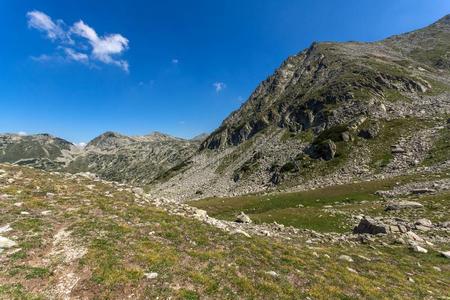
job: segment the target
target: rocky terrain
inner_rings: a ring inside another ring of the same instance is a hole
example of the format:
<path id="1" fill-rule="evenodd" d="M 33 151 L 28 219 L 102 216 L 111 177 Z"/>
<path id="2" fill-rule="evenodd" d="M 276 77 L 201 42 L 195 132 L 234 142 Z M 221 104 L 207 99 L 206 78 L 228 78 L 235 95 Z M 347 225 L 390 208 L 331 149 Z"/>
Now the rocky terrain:
<path id="1" fill-rule="evenodd" d="M 307 198 L 297 198 L 303 209 L 319 209 L 324 215 L 349 216 L 347 225 L 354 226 L 353 230 L 329 233 L 323 226 L 323 218 L 314 218 L 310 225 L 320 229 L 297 228 L 276 223 L 255 223 L 246 213 L 236 213 L 231 221 L 210 217 L 206 211 L 168 199 L 156 199 L 139 188 L 120 183 L 101 180 L 90 174 L 51 173 L 9 164 L 0 164 L 0 299 L 138 299 L 161 298 L 184 299 L 229 299 L 258 298 L 321 299 L 338 298 L 445 299 L 450 296 L 448 289 L 450 276 L 449 251 L 450 230 L 448 221 L 450 174 L 443 178 L 429 177 L 416 184 L 401 182 L 394 188 L 377 192 L 385 200 L 348 202 L 343 197 L 329 205 L 325 196 L 324 202 L 313 207 Z M 333 218 L 327 218 L 326 222 L 333 222 Z"/>
<path id="2" fill-rule="evenodd" d="M 71 143 L 62 139 L 45 134 L 28 136 L 10 135 L 0 135 L 0 162 L 7 162 L 31 166 L 46 170 L 72 172 L 70 173 L 85 172 L 94 173 L 105 179 L 131 183 L 138 185 L 145 185 L 155 181 L 167 171 L 187 161 L 195 152 L 200 145 L 201 139 L 185 140 L 156 132 L 146 136 L 131 137 L 112 132 L 107 132 L 92 140 L 83 148 L 77 147 Z"/>

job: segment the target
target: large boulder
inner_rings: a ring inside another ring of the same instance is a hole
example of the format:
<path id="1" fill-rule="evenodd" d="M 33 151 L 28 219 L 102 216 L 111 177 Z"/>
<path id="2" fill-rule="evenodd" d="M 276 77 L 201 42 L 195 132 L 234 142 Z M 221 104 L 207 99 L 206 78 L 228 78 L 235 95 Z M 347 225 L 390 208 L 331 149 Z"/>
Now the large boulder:
<path id="1" fill-rule="evenodd" d="M 324 141 L 317 145 L 316 152 L 317 156 L 327 161 L 332 159 L 335 157 L 337 148 L 335 143 L 331 140 L 329 139 Z"/>
<path id="2" fill-rule="evenodd" d="M 381 222 L 376 220 L 369 217 L 363 217 L 360 221 L 360 223 L 354 228 L 353 232 L 357 234 L 361 234 L 365 233 L 372 234 L 386 234 L 390 232 L 390 227 L 387 225 Z"/>
<path id="3" fill-rule="evenodd" d="M 376 122 L 371 122 L 367 127 L 360 130 L 358 134 L 358 136 L 363 138 L 366 139 L 374 139 L 379 134 L 380 130 L 380 125 Z"/>

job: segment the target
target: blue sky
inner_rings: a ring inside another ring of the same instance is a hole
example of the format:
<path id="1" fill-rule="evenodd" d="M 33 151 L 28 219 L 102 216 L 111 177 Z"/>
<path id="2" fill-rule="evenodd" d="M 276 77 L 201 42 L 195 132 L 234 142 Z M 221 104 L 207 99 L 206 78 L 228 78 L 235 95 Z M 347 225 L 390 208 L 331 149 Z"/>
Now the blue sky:
<path id="1" fill-rule="evenodd" d="M 183 137 L 191 137 L 197 134 L 214 130 L 229 113 L 241 105 L 257 85 L 275 70 L 287 56 L 295 54 L 316 41 L 346 41 L 351 40 L 372 41 L 425 26 L 450 12 L 450 0 L 349 0 L 345 1 L 257 0 L 190 1 L 176 0 L 154 1 L 85 0 L 71 1 L 50 0 L 46 1 L 29 0 L 25 1 L 5 0 L 0 2 L 0 34 L 2 42 L 0 46 L 0 132 L 50 133 L 75 142 L 86 142 L 104 131 L 111 130 L 131 135 L 143 135 L 156 130 Z"/>

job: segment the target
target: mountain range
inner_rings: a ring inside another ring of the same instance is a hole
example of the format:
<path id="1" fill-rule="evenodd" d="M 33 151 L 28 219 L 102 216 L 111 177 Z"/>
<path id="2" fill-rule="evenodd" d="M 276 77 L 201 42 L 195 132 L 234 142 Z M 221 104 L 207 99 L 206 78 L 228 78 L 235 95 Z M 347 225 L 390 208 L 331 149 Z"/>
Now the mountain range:
<path id="1" fill-rule="evenodd" d="M 314 43 L 307 49 L 286 59 L 274 73 L 259 85 L 242 107 L 230 114 L 213 133 L 189 140 L 182 139 L 159 133 L 136 137 L 131 137 L 112 132 L 107 132 L 95 138 L 82 149 L 62 139 L 45 134 L 28 136 L 0 135 L 0 161 L 26 165 L 52 171 L 91 172 L 104 179 L 144 186 L 156 195 L 185 200 L 210 196 L 225 196 L 277 190 L 292 190 L 410 172 L 421 166 L 434 145 L 448 136 L 446 125 L 450 111 L 450 15 L 445 17 L 425 28 L 372 43 L 354 42 L 339 43 L 327 42 Z M 444 156 L 437 164 L 448 164 L 448 156 Z"/>

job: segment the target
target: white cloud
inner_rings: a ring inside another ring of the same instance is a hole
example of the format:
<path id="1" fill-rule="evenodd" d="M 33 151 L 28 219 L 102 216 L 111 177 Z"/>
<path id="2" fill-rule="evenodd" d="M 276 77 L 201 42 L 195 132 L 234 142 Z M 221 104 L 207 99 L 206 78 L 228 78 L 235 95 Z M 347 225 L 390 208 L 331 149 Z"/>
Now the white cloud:
<path id="1" fill-rule="evenodd" d="M 78 52 L 70 48 L 64 48 L 64 52 L 65 52 L 68 59 L 79 62 L 86 63 L 90 60 L 89 59 L 88 55 L 80 52 Z"/>
<path id="2" fill-rule="evenodd" d="M 24 136 L 29 135 L 24 131 L 19 131 L 17 134 L 20 136 Z"/>
<path id="3" fill-rule="evenodd" d="M 103 36 L 99 36 L 95 30 L 81 20 L 73 24 L 69 29 L 62 20 L 53 21 L 49 16 L 42 12 L 36 10 L 27 13 L 28 25 L 30 27 L 46 33 L 48 38 L 61 44 L 56 48 L 64 53 L 65 59 L 79 62 L 87 64 L 92 61 L 95 61 L 117 66 L 126 72 L 130 71 L 128 61 L 116 58 L 128 49 L 129 40 L 120 34 L 110 34 Z M 45 54 L 38 57 L 32 57 L 32 59 L 43 62 L 51 60 L 54 57 Z"/>
<path id="4" fill-rule="evenodd" d="M 214 84 L 213 82 L 214 89 L 215 87 L 216 92 L 220 92 L 226 88 L 226 84 L 222 82 L 215 82 Z"/>
<path id="5" fill-rule="evenodd" d="M 50 61 L 54 59 L 54 57 L 46 54 L 41 54 L 43 55 L 35 56 L 31 56 L 30 58 L 35 61 L 40 62 L 46 62 Z"/>
<path id="6" fill-rule="evenodd" d="M 172 58 L 172 63 L 176 65 L 177 64 L 179 63 L 179 60 L 175 58 L 173 60 Z"/>
<path id="7" fill-rule="evenodd" d="M 28 22 L 28 26 L 30 27 L 46 33 L 47 37 L 52 40 L 60 39 L 61 40 L 69 40 L 67 34 L 63 28 L 64 22 L 60 20 L 56 20 L 56 24 L 49 16 L 42 12 L 35 10 L 27 13 Z"/>
<path id="8" fill-rule="evenodd" d="M 75 34 L 88 40 L 92 48 L 92 53 L 93 57 L 104 63 L 109 64 L 113 64 L 121 67 L 124 71 L 128 72 L 129 68 L 128 62 L 123 60 L 117 60 L 113 58 L 113 55 L 117 55 L 123 52 L 128 49 L 128 45 L 129 41 L 123 36 L 119 34 L 113 34 L 107 35 L 103 37 L 99 37 L 95 30 L 80 20 L 79 22 L 75 23 L 71 29 L 71 32 Z"/>

